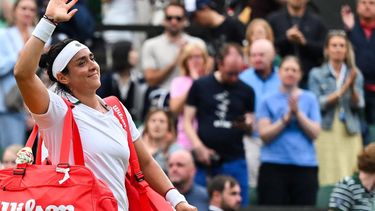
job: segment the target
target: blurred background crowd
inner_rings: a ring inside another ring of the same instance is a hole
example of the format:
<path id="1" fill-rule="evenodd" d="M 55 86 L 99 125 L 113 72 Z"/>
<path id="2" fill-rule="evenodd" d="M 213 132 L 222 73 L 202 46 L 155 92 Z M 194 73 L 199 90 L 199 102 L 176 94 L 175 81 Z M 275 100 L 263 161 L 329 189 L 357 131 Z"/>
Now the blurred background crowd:
<path id="1" fill-rule="evenodd" d="M 330 11 L 339 23 L 322 18 L 321 13 L 326 11 L 324 5 L 312 0 L 103 0 L 79 0 L 75 7 L 79 11 L 71 21 L 59 24 L 45 48 L 65 38 L 73 38 L 89 46 L 101 68 L 101 86 L 97 94 L 101 97 L 116 95 L 127 108 L 142 132 L 147 148 L 187 200 L 201 210 L 233 210 L 251 205 L 297 205 L 335 208 L 340 201 L 330 197 L 333 187 L 344 177 L 351 176 L 364 169 L 370 175 L 366 181 L 374 184 L 365 190 L 372 194 L 369 198 L 374 210 L 375 169 L 358 166 L 358 156 L 366 146 L 375 141 L 375 0 L 357 0 L 349 2 L 327 1 L 326 5 L 336 3 L 335 11 Z M 34 124 L 17 89 L 12 71 L 21 50 L 39 19 L 43 16 L 47 0 L 0 0 L 0 152 L 4 169 L 15 165 L 16 153 L 25 142 Z M 47 87 L 51 85 L 44 70 L 40 68 L 37 72 Z"/>

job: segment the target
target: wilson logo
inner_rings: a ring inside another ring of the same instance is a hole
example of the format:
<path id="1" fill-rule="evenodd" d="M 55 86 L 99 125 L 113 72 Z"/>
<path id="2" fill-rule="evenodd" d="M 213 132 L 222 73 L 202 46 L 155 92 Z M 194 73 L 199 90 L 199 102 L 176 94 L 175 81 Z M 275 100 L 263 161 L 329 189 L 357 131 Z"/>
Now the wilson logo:
<path id="1" fill-rule="evenodd" d="M 123 127 L 126 127 L 126 123 L 124 117 L 122 113 L 116 104 L 115 106 L 114 104 L 113 109 L 115 112 L 116 112 L 120 119 L 123 126 Z M 125 129 L 127 128 L 123 128 Z"/>
<path id="2" fill-rule="evenodd" d="M 40 205 L 37 205 L 35 200 L 34 199 L 30 199 L 24 203 L 20 202 L 19 203 L 15 202 L 8 202 L 2 201 L 0 207 L 1 205 L 1 211 L 74 211 L 74 206 L 72 205 L 49 205 L 46 207 L 45 208 Z"/>

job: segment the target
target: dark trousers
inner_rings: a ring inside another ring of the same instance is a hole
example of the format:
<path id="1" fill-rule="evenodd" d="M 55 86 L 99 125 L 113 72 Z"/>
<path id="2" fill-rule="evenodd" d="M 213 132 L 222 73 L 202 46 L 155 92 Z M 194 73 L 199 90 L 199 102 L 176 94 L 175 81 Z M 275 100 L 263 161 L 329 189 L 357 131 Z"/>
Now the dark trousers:
<path id="1" fill-rule="evenodd" d="M 366 120 L 368 124 L 375 124 L 375 109 L 374 111 L 375 103 L 375 92 L 370 91 L 366 90 L 365 91 L 365 104 L 366 102 L 365 108 L 365 112 Z"/>
<path id="2" fill-rule="evenodd" d="M 284 165 L 278 164 L 262 163 L 259 172 L 257 192 L 258 192 L 258 199 L 259 205 L 315 205 L 318 188 L 318 167 L 304 167 L 292 165 Z"/>

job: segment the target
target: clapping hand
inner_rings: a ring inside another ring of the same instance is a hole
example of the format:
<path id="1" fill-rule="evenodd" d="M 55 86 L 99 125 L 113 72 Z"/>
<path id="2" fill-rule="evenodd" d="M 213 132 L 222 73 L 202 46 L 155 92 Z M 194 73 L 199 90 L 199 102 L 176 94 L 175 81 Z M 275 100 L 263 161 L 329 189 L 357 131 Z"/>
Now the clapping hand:
<path id="1" fill-rule="evenodd" d="M 353 69 L 352 69 L 349 74 L 343 86 L 341 86 L 341 87 L 337 92 L 337 94 L 339 98 L 344 95 L 345 92 L 349 89 L 353 89 L 355 85 L 355 81 L 357 76 L 357 72 Z"/>
<path id="2" fill-rule="evenodd" d="M 53 19 L 56 23 L 65 22 L 70 20 L 75 14 L 78 10 L 76 9 L 69 11 L 78 1 L 79 0 L 73 0 L 69 2 L 67 1 L 69 0 L 50 0 L 47 6 L 45 15 L 49 18 Z"/>
<path id="3" fill-rule="evenodd" d="M 293 94 L 293 95 L 290 96 L 288 102 L 289 100 L 289 105 L 290 111 L 293 112 L 291 113 L 295 115 L 297 114 L 299 109 L 298 106 L 298 96 Z"/>
<path id="4" fill-rule="evenodd" d="M 294 26 L 288 29 L 286 33 L 287 37 L 287 38 L 289 41 L 303 45 L 305 45 L 307 41 L 306 40 L 305 36 L 303 34 L 299 29 L 297 25 L 294 25 Z"/>

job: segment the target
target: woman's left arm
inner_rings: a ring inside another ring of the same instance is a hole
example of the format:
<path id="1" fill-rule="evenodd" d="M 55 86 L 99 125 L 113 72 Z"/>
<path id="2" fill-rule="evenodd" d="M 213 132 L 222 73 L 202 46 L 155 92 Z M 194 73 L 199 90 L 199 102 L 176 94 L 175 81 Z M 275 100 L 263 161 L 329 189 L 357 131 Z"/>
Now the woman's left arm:
<path id="1" fill-rule="evenodd" d="M 161 195 L 165 197 L 167 192 L 173 188 L 173 185 L 160 167 L 148 152 L 141 139 L 139 139 L 133 142 L 137 153 L 141 169 L 144 175 L 146 180 L 153 189 Z M 186 201 L 182 201 L 175 206 L 176 211 L 195 211 L 198 209 L 193 206 L 189 205 Z"/>
<path id="2" fill-rule="evenodd" d="M 359 70 L 356 74 L 355 80 L 352 83 L 350 87 L 351 91 L 351 106 L 355 108 L 363 108 L 365 103 L 364 102 L 364 95 L 363 86 L 364 81 L 363 76 Z"/>

